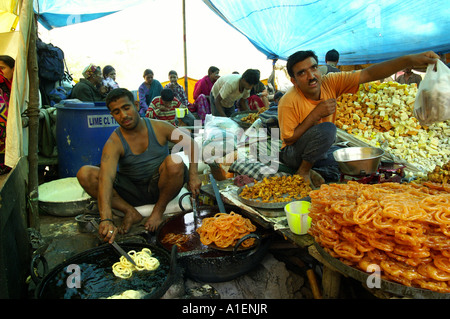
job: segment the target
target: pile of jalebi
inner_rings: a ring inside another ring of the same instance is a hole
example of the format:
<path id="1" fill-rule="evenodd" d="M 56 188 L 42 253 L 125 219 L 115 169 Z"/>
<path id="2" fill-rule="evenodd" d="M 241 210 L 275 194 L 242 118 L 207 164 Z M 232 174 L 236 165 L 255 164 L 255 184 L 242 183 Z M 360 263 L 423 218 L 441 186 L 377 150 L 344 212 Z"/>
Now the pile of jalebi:
<path id="1" fill-rule="evenodd" d="M 133 260 L 137 264 L 135 266 L 123 256 L 120 257 L 120 261 L 113 264 L 112 269 L 114 275 L 120 278 L 126 279 L 131 277 L 133 272 L 134 271 L 151 270 L 155 270 L 159 267 L 160 263 L 157 258 L 153 257 L 151 250 L 147 248 L 143 248 L 141 251 L 137 252 L 134 250 L 129 251 L 128 254 Z"/>
<path id="2" fill-rule="evenodd" d="M 191 235 L 185 234 L 179 234 L 171 233 L 167 233 L 163 238 L 161 241 L 161 243 L 166 244 L 175 245 L 180 248 L 182 247 L 182 245 L 186 243 L 191 237 Z"/>
<path id="3" fill-rule="evenodd" d="M 298 175 L 286 176 L 280 176 L 266 177 L 262 180 L 257 182 L 252 186 L 246 185 L 238 196 L 250 200 L 256 200 L 265 203 L 288 202 L 297 199 L 301 199 L 307 196 L 312 189 L 309 182 L 305 182 L 302 176 Z"/>
<path id="4" fill-rule="evenodd" d="M 230 214 L 219 213 L 212 217 L 203 219 L 201 227 L 196 230 L 200 236 L 200 241 L 205 245 L 215 244 L 218 248 L 225 248 L 236 245 L 237 241 L 246 235 L 256 230 L 256 226 L 252 224 L 250 220 L 241 216 L 231 211 Z M 246 248 L 254 245 L 255 238 L 250 238 L 241 243 L 242 247 Z"/>
<path id="5" fill-rule="evenodd" d="M 310 192 L 311 206 L 309 216 L 313 219 L 309 232 L 322 247 L 332 256 L 339 259 L 346 264 L 367 271 L 368 265 L 375 264 L 380 267 L 382 278 L 409 286 L 427 289 L 443 293 L 450 293 L 450 185 L 426 182 L 421 185 L 412 183 L 405 184 L 385 183 L 370 185 L 350 181 L 346 184 L 323 184 L 320 189 Z"/>

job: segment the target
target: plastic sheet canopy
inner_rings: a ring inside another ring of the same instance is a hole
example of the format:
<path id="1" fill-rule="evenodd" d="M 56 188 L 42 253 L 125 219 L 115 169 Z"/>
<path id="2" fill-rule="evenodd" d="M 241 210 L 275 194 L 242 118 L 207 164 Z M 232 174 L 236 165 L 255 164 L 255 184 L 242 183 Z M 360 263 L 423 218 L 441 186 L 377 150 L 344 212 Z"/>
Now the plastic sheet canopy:
<path id="1" fill-rule="evenodd" d="M 38 20 L 46 29 L 51 30 L 51 29 L 94 20 L 117 12 L 132 6 L 145 2 L 145 0 L 70 0 L 34 0 L 34 10 L 38 15 Z"/>
<path id="2" fill-rule="evenodd" d="M 285 60 L 293 53 L 300 50 L 314 50 L 319 59 L 319 63 L 324 63 L 326 51 L 336 49 L 340 54 L 339 64 L 348 65 L 375 63 L 407 54 L 431 50 L 441 53 L 450 52 L 450 38 L 447 33 L 450 28 L 450 0 L 418 0 L 412 1 L 396 0 L 250 0 L 204 0 L 202 1 L 224 20 L 249 39 L 252 44 L 269 58 Z"/>

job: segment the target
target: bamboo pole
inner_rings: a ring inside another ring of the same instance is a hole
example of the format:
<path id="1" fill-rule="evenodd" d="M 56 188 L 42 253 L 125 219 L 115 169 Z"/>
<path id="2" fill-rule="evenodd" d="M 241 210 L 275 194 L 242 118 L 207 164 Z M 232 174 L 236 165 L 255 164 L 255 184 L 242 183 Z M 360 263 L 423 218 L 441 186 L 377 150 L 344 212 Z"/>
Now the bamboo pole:
<path id="1" fill-rule="evenodd" d="M 30 227 L 39 230 L 40 226 L 38 206 L 38 140 L 39 118 L 39 88 L 38 69 L 36 47 L 36 21 L 33 13 L 31 18 L 28 51 L 27 64 L 28 68 L 30 88 L 29 93 L 29 103 L 27 111 L 27 114 L 29 118 L 29 138 L 28 151 L 29 173 L 28 189 L 29 197 L 29 219 Z M 29 2 L 29 6 L 33 3 L 31 0 L 24 0 Z"/>
<path id="2" fill-rule="evenodd" d="M 185 90 L 188 95 L 188 84 L 187 65 L 187 56 L 186 37 L 186 15 L 185 4 L 185 0 L 183 0 L 182 4 L 183 20 L 183 34 L 184 54 L 184 71 L 185 75 L 184 76 L 185 86 Z"/>

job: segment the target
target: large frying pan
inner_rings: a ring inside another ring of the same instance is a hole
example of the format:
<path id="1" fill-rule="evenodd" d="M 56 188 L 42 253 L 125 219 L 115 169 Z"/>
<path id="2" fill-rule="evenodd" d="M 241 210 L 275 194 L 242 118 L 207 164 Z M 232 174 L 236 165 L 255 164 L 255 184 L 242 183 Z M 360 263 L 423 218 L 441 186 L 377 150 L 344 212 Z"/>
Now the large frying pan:
<path id="1" fill-rule="evenodd" d="M 248 272 L 259 264 L 266 254 L 270 245 L 273 232 L 267 230 L 256 224 L 257 230 L 250 235 L 256 238 L 256 245 L 248 249 L 240 249 L 240 242 L 239 241 L 233 249 L 223 250 L 219 250 L 213 247 L 203 245 L 200 241 L 199 236 L 196 232 L 196 228 L 200 226 L 203 219 L 207 217 L 211 217 L 220 212 L 219 207 L 215 206 L 200 206 L 197 210 L 197 225 L 194 221 L 194 213 L 192 209 L 188 211 L 183 208 L 181 203 L 184 196 L 191 195 L 191 193 L 186 193 L 181 197 L 179 202 L 182 212 L 167 219 L 159 226 L 156 232 L 156 240 L 159 245 L 168 251 L 173 247 L 169 244 L 163 244 L 162 240 L 167 233 L 183 234 L 187 234 L 191 235 L 190 240 L 178 248 L 178 254 L 180 265 L 182 265 L 187 276 L 197 281 L 210 282 L 220 282 L 232 280 Z M 225 205 L 225 209 L 227 213 L 233 211 L 240 214 L 245 215 L 239 207 L 233 206 Z"/>
<path id="2" fill-rule="evenodd" d="M 119 260 L 120 256 L 110 244 L 105 244 L 88 250 L 74 256 L 54 268 L 47 274 L 43 278 L 35 275 L 32 276 L 37 285 L 35 292 L 35 298 L 40 299 L 100 299 L 119 294 L 127 290 L 139 290 L 146 291 L 142 299 L 152 299 L 161 298 L 172 284 L 176 273 L 177 261 L 177 253 L 175 248 L 170 252 L 154 245 L 137 243 L 129 244 L 124 243 L 120 246 L 126 251 L 134 250 L 139 251 L 146 247 L 152 251 L 152 255 L 160 261 L 160 265 L 156 271 L 150 271 L 134 272 L 131 278 L 123 279 L 116 277 L 112 272 L 112 265 Z M 38 260 L 46 260 L 40 255 L 36 255 L 32 262 L 32 275 Z M 79 288 L 75 285 L 75 269 L 80 272 Z"/>

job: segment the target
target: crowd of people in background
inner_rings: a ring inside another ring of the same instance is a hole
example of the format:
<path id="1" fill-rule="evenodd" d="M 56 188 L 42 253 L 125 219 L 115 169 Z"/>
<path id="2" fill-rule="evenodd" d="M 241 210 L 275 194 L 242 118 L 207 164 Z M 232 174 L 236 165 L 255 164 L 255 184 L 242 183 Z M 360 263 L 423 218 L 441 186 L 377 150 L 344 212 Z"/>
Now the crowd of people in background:
<path id="1" fill-rule="evenodd" d="M 206 75 L 196 82 L 193 91 L 193 103 L 191 103 L 184 87 L 178 83 L 178 73 L 172 69 L 168 74 L 168 83 L 163 87 L 160 81 L 154 78 L 154 72 L 150 69 L 146 69 L 143 74 L 143 81 L 137 90 L 136 97 L 139 102 L 139 116 L 165 120 L 176 126 L 193 126 L 195 119 L 200 120 L 204 123 L 207 114 L 212 114 L 216 116 L 229 116 L 236 111 L 257 110 L 269 107 L 269 92 L 267 87 L 260 79 L 260 71 L 255 69 L 248 69 L 241 76 L 238 72 L 220 77 L 220 69 L 215 66 L 210 66 Z M 104 101 L 108 93 L 119 85 L 116 81 L 116 71 L 113 66 L 108 65 L 103 68 L 90 63 L 82 72 L 83 77 L 73 88 L 70 95 L 70 99 L 77 99 L 83 102 L 99 102 Z M 175 109 L 185 109 L 178 112 L 178 117 Z"/>
<path id="2" fill-rule="evenodd" d="M 207 74 L 195 83 L 191 102 L 185 89 L 179 82 L 177 71 L 170 70 L 168 74 L 168 82 L 164 87 L 159 80 L 155 79 L 154 72 L 150 69 L 145 69 L 143 76 L 143 81 L 136 91 L 136 98 L 139 102 L 139 116 L 166 120 L 177 126 L 192 126 L 195 119 L 200 120 L 204 123 L 207 113 L 216 116 L 229 116 L 235 112 L 248 110 L 255 111 L 269 108 L 275 100 L 276 89 L 274 84 L 265 85 L 260 78 L 260 70 L 248 69 L 241 75 L 237 72 L 221 76 L 219 67 L 211 66 L 208 70 Z M 70 97 L 88 102 L 96 102 L 103 101 L 108 93 L 119 85 L 116 81 L 116 71 L 113 66 L 107 65 L 102 69 L 98 66 L 91 64 L 82 71 L 83 78 L 74 86 Z M 325 65 L 320 65 L 318 69 L 323 76 L 332 73 L 341 72 L 339 65 L 339 52 L 333 48 L 325 54 Z M 394 80 L 402 84 L 410 84 L 415 83 L 419 85 L 422 79 L 421 75 L 413 72 L 411 68 L 403 69 L 401 76 L 396 75 Z M 179 108 L 187 109 L 178 113 L 186 116 L 184 120 L 177 117 L 175 111 Z M 167 93 L 162 94 L 163 90 L 172 90 L 173 97 Z"/>
<path id="3" fill-rule="evenodd" d="M 277 112 L 278 101 L 284 92 L 277 92 L 274 83 L 264 84 L 260 78 L 260 71 L 255 69 L 248 69 L 241 75 L 237 72 L 220 76 L 220 69 L 215 66 L 210 66 L 206 75 L 196 82 L 193 91 L 193 101 L 191 102 L 184 87 L 178 83 L 178 73 L 172 69 L 168 74 L 168 83 L 163 87 L 160 81 L 154 78 L 154 72 L 150 69 L 145 69 L 143 73 L 143 82 L 135 91 L 135 96 L 139 103 L 139 115 L 143 117 L 165 120 L 176 126 L 193 126 L 196 119 L 204 123 L 206 115 L 211 114 L 215 116 L 231 116 L 234 112 L 243 111 L 257 111 L 271 108 L 272 113 Z M 113 66 L 107 65 L 102 68 L 94 64 L 90 64 L 82 72 L 82 77 L 73 87 L 67 98 L 72 99 L 77 99 L 83 102 L 104 102 L 108 92 L 120 86 L 116 80 L 116 71 Z M 6 134 L 6 127 L 11 85 L 15 62 L 10 56 L 1 55 L 0 60 L 0 175 L 10 169 L 4 166 L 4 158 Z M 318 67 L 322 76 L 330 73 L 341 72 L 339 65 L 339 52 L 334 49 L 326 53 L 325 58 L 326 64 Z M 420 83 L 422 79 L 421 75 L 413 72 L 412 68 L 406 68 L 398 78 L 396 73 L 394 80 L 402 84 Z"/>
<path id="4" fill-rule="evenodd" d="M 159 80 L 155 79 L 154 72 L 150 69 L 145 69 L 143 76 L 143 81 L 136 91 L 136 98 L 139 102 L 139 113 L 141 117 L 147 117 L 159 119 L 166 119 L 176 126 L 181 125 L 192 126 L 193 120 L 201 120 L 203 124 L 208 113 L 217 116 L 229 116 L 234 112 L 247 110 L 256 111 L 269 108 L 277 92 L 273 85 L 266 85 L 260 80 L 260 70 L 248 69 L 241 75 L 237 72 L 221 76 L 219 67 L 211 66 L 204 77 L 198 80 L 195 84 L 191 102 L 184 87 L 179 82 L 177 71 L 170 70 L 168 74 L 168 82 L 164 87 Z M 119 85 L 116 81 L 116 71 L 113 66 L 107 65 L 102 69 L 98 66 L 91 64 L 82 71 L 83 76 L 73 88 L 70 98 L 78 99 L 87 102 L 96 102 L 103 101 L 108 93 Z M 326 75 L 330 73 L 341 72 L 339 65 L 339 52 L 333 48 L 325 54 L 325 65 L 320 65 L 319 70 L 322 75 Z M 419 85 L 422 79 L 421 75 L 413 72 L 411 68 L 403 69 L 401 76 L 396 75 L 394 80 L 402 84 L 410 84 L 415 83 Z M 187 109 L 179 114 L 185 114 L 186 119 L 178 121 L 175 111 L 178 107 Z M 162 91 L 167 89 L 173 91 L 173 98 L 166 93 L 168 100 L 162 99 Z"/>

